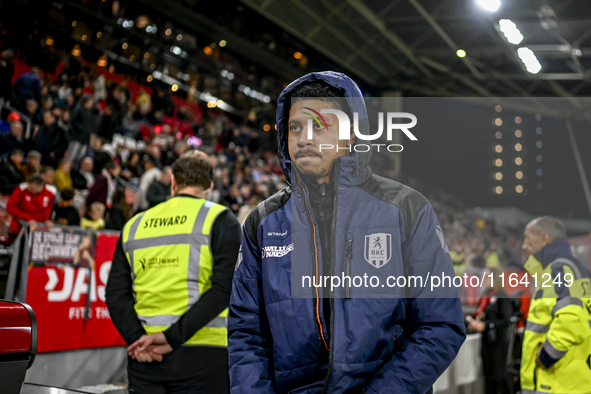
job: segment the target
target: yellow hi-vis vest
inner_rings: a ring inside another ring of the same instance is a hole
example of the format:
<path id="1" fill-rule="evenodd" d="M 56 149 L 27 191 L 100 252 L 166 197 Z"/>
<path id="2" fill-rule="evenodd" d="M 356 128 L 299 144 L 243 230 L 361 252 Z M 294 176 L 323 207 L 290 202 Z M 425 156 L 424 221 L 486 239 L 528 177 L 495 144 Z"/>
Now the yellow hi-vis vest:
<path id="1" fill-rule="evenodd" d="M 210 248 L 211 231 L 215 219 L 226 207 L 198 198 L 177 196 L 133 217 L 124 227 L 122 243 L 123 249 L 130 264 L 136 313 L 144 328 L 148 334 L 165 331 L 195 304 L 203 294 L 211 288 L 211 279 L 213 272 L 213 258 Z M 193 335 L 184 345 L 203 345 L 227 347 L 227 308 L 222 313 Z"/>
<path id="2" fill-rule="evenodd" d="M 573 394 L 591 394 L 591 281 L 581 275 L 577 266 L 571 261 L 565 258 L 558 258 L 544 269 L 541 262 L 531 255 L 524 266 L 531 275 L 537 274 L 537 287 L 531 301 L 523 341 L 521 371 L 521 393 L 526 394 L 550 393 Z M 562 271 L 573 275 L 573 284 L 569 288 L 570 296 L 559 299 L 553 282 L 552 269 L 554 264 L 564 264 Z M 552 367 L 546 368 L 537 366 L 535 361 L 539 346 L 543 346 L 546 352 L 555 359 L 560 359 Z"/>

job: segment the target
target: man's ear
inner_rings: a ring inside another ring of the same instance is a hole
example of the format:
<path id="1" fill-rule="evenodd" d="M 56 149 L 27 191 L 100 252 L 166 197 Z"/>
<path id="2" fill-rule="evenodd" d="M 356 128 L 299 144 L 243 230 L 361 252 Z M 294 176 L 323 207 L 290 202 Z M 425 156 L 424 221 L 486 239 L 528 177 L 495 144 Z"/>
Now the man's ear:
<path id="1" fill-rule="evenodd" d="M 171 190 L 171 196 L 175 196 L 176 195 L 175 190 L 176 192 L 177 183 L 176 185 L 176 180 L 173 173 L 172 175 L 171 173 L 171 186 L 170 184 Z"/>
<path id="2" fill-rule="evenodd" d="M 548 233 L 543 233 L 541 234 L 542 242 L 544 243 L 544 247 L 545 246 L 551 243 L 552 241 Z"/>

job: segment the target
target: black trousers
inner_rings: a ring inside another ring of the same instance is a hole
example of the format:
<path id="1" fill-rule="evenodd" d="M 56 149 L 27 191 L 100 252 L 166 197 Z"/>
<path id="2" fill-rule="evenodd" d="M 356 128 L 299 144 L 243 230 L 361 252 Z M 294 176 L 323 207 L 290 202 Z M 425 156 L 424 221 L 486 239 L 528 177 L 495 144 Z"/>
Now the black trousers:
<path id="1" fill-rule="evenodd" d="M 224 394 L 229 393 L 228 354 L 227 348 L 197 346 L 193 347 L 183 346 L 164 356 L 163 362 L 141 363 L 128 357 L 128 370 L 129 390 L 130 394 Z"/>

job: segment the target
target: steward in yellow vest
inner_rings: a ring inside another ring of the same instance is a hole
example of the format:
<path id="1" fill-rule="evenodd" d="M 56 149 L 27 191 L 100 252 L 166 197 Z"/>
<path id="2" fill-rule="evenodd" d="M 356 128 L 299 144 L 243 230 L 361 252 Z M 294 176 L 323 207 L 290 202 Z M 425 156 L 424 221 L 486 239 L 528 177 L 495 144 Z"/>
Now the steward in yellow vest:
<path id="1" fill-rule="evenodd" d="M 113 323 L 128 344 L 128 364 L 129 392 L 134 393 L 170 392 L 177 393 L 228 393 L 227 318 L 232 279 L 241 240 L 240 226 L 233 214 L 223 206 L 204 200 L 212 187 L 213 170 L 208 157 L 202 152 L 192 151 L 180 157 L 172 166 L 172 198 L 134 217 L 125 225 L 115 252 L 106 290 L 106 300 Z"/>
<path id="2" fill-rule="evenodd" d="M 522 351 L 521 378 L 521 393 L 526 394 L 539 393 L 586 394 L 591 393 L 591 275 L 586 267 L 573 257 L 566 236 L 566 232 L 561 222 L 552 217 L 541 217 L 526 225 L 523 249 L 530 255 L 525 265 L 526 270 L 530 273 L 535 289 L 528 313 Z"/>

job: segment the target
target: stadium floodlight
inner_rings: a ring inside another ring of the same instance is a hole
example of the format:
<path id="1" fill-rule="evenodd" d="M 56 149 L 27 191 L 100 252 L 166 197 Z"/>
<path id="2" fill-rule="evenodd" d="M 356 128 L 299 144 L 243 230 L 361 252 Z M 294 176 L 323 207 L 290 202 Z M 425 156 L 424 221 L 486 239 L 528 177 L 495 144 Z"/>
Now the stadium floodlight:
<path id="1" fill-rule="evenodd" d="M 499 0 L 477 0 L 477 3 L 486 10 L 492 12 L 494 12 L 498 10 L 501 4 Z"/>
<path id="2" fill-rule="evenodd" d="M 524 37 L 523 36 L 517 27 L 516 24 L 509 19 L 501 19 L 499 22 L 499 28 L 506 38 L 508 42 L 512 44 L 517 45 L 521 43 Z"/>
<path id="3" fill-rule="evenodd" d="M 526 47 L 522 47 L 518 49 L 517 53 L 519 57 L 525 65 L 527 71 L 533 74 L 537 74 L 541 69 L 541 65 L 532 50 Z"/>
<path id="4" fill-rule="evenodd" d="M 181 55 L 182 51 L 180 47 L 176 46 L 172 46 L 170 49 L 171 52 L 176 55 Z"/>

